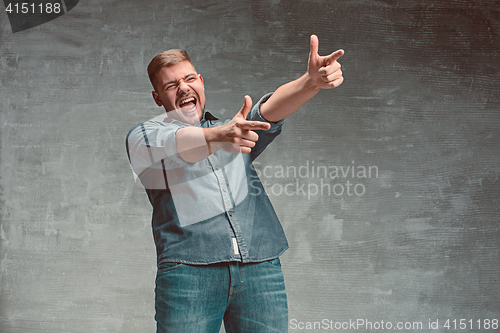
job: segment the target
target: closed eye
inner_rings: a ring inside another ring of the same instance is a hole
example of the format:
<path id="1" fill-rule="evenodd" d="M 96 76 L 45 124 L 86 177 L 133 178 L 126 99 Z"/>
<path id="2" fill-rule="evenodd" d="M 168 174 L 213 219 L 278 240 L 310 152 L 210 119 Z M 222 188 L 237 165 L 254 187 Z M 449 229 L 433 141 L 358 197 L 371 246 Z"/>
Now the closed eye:
<path id="1" fill-rule="evenodd" d="M 180 82 L 181 81 L 174 82 L 176 81 L 171 81 L 165 85 L 165 90 L 170 90 L 175 89 L 179 86 Z M 198 78 L 196 74 L 190 74 L 186 76 L 182 80 L 187 83 L 192 82 L 193 82 Z"/>

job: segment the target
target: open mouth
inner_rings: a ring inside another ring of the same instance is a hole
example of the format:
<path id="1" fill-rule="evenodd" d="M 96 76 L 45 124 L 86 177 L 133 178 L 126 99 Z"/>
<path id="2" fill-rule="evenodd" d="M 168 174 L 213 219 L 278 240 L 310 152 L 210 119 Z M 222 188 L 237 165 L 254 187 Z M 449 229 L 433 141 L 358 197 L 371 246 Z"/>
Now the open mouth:
<path id="1" fill-rule="evenodd" d="M 197 101 L 195 97 L 191 96 L 183 99 L 179 102 L 179 106 L 182 111 L 186 113 L 191 113 L 196 111 L 196 107 Z"/>

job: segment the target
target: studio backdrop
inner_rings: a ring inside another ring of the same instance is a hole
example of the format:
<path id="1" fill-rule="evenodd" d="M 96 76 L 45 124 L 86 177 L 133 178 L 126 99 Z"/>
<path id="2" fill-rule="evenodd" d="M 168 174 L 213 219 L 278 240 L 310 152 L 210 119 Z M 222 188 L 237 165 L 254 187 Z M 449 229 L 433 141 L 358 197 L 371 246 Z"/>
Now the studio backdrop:
<path id="1" fill-rule="evenodd" d="M 340 87 L 322 92 L 285 121 L 282 133 L 253 164 L 283 225 L 290 247 L 281 258 L 288 297 L 290 332 L 498 332 L 500 313 L 500 147 L 500 2 L 484 0 L 380 0 L 340 1 L 327 0 L 211 1 L 69 0 L 47 1 L 6 1 L 0 21 L 0 333 L 108 332 L 125 333 L 154 332 L 154 281 L 156 270 L 156 255 L 151 228 L 151 208 L 143 189 L 135 183 L 125 151 L 125 136 L 132 126 L 165 112 L 154 103 L 145 67 L 157 53 L 172 48 L 186 49 L 205 81 L 207 109 L 222 119 L 232 118 L 242 105 L 244 95 L 250 95 L 254 101 L 307 71 L 310 34 L 318 35 L 320 56 L 342 48 L 346 54 L 339 59 L 345 79 Z M 50 20 L 45 16 L 49 7 L 55 14 Z M 28 12 L 43 9 L 43 16 Z"/>

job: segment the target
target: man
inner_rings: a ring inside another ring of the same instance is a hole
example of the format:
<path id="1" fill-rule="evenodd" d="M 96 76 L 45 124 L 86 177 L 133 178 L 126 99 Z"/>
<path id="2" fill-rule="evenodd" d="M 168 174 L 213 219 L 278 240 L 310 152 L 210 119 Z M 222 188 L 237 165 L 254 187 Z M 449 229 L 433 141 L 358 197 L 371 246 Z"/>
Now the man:
<path id="1" fill-rule="evenodd" d="M 337 60 L 345 51 L 339 50 L 327 56 L 318 56 L 318 38 L 312 34 L 307 72 L 301 77 L 278 88 L 274 93 L 265 95 L 254 107 L 249 96 L 245 96 L 243 108 L 231 119 L 223 123 L 205 109 L 205 96 L 203 80 L 184 51 L 170 50 L 158 54 L 148 66 L 148 73 L 154 89 L 152 95 L 157 105 L 164 107 L 166 114 L 135 126 L 126 137 L 127 151 L 133 170 L 145 188 L 153 208 L 152 224 L 158 259 L 158 269 L 156 281 L 156 310 L 157 332 L 218 332 L 223 321 L 227 332 L 287 332 L 288 318 L 286 295 L 279 257 L 288 247 L 282 227 L 251 163 L 281 131 L 284 118 L 295 112 L 322 89 L 335 88 L 343 82 L 341 67 Z"/>

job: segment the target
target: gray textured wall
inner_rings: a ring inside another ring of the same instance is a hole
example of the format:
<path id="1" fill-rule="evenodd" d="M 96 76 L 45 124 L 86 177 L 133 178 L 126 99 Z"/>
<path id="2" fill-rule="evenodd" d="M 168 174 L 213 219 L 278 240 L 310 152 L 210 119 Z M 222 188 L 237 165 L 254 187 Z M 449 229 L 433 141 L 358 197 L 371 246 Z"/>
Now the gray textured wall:
<path id="1" fill-rule="evenodd" d="M 225 119 L 240 109 L 245 93 L 254 99 L 305 72 L 311 33 L 319 35 L 321 55 L 344 47 L 343 67 L 345 80 L 341 88 L 322 92 L 299 112 L 288 119 L 281 137 L 258 160 L 272 200 L 292 246 L 282 258 L 289 298 L 290 319 L 305 323 L 326 319 L 341 322 L 352 320 L 422 322 L 427 332 L 429 320 L 439 319 L 439 332 L 450 332 L 442 326 L 446 319 L 467 319 L 467 328 L 459 332 L 479 332 L 477 320 L 500 318 L 499 265 L 500 126 L 499 97 L 500 5 L 498 1 L 443 0 L 357 1 L 188 1 L 81 1 L 71 12 L 44 25 L 13 34 L 5 13 L 0 14 L 1 196 L 0 333 L 35 332 L 154 332 L 154 303 L 155 250 L 150 229 L 150 206 L 142 189 L 134 184 L 124 149 L 124 136 L 133 125 L 161 113 L 152 100 L 145 68 L 152 57 L 167 47 L 187 49 L 206 81 L 207 107 Z M 312 166 L 357 171 L 333 179 L 311 174 Z M 279 193 L 288 184 L 304 185 L 304 192 Z M 303 171 L 301 175 L 280 175 L 280 169 L 292 166 Z M 357 172 L 368 166 L 377 167 L 365 178 Z M 339 191 L 350 181 L 350 193 Z M 327 185 L 337 191 L 328 196 Z"/>

